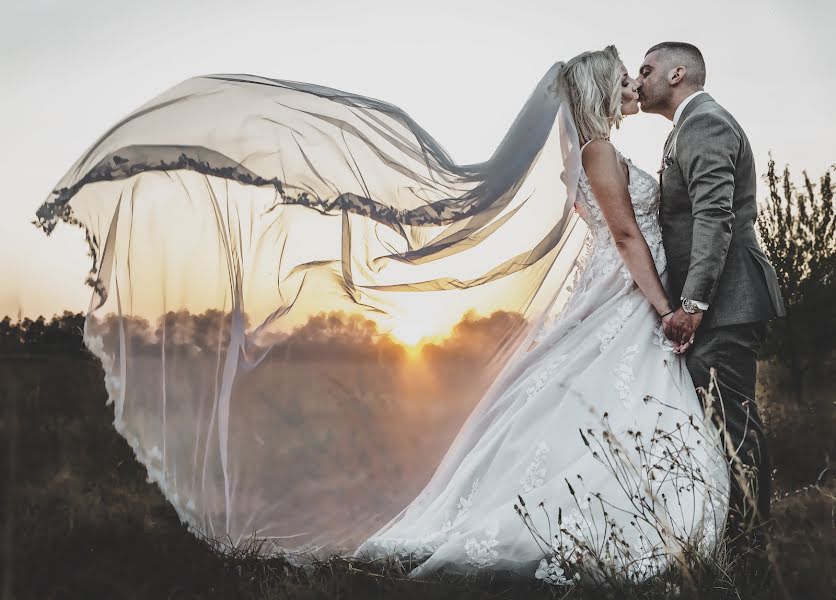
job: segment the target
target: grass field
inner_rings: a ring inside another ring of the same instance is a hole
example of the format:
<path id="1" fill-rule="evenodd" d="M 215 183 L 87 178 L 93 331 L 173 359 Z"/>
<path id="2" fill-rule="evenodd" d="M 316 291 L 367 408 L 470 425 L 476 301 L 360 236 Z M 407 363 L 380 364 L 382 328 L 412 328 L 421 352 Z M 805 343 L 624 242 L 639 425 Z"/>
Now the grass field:
<path id="1" fill-rule="evenodd" d="M 63 355 L 17 352 L 0 355 L 0 387 L 3 470 L 2 475 L 3 528 L 1 599 L 22 598 L 442 598 L 606 597 L 599 589 L 557 590 L 535 580 L 525 585 L 497 580 L 443 576 L 427 582 L 406 581 L 395 563 L 375 571 L 339 560 L 297 571 L 278 560 L 260 561 L 244 553 L 239 557 L 221 557 L 187 531 L 156 485 L 146 483 L 144 467 L 137 463 L 128 444 L 113 428 L 113 407 L 107 405 L 102 369 L 94 358 L 81 352 Z M 768 570 L 737 565 L 727 576 L 707 575 L 691 585 L 665 589 L 651 586 L 629 592 L 632 597 L 769 598 L 833 598 L 836 588 L 836 487 L 832 462 L 836 448 L 836 398 L 831 371 L 824 371 L 809 385 L 804 407 L 788 402 L 775 367 L 761 366 L 761 402 L 770 436 L 775 472 Z"/>

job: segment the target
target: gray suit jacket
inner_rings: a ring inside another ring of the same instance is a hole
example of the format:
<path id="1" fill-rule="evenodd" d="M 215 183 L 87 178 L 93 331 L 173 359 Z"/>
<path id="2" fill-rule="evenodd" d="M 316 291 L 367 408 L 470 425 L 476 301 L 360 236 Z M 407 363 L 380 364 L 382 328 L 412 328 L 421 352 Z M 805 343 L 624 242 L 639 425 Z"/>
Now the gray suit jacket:
<path id="1" fill-rule="evenodd" d="M 702 327 L 707 328 L 759 321 L 786 315 L 775 271 L 759 246 L 754 226 L 757 215 L 755 163 L 750 144 L 743 130 L 733 117 L 708 94 L 701 94 L 688 103 L 665 145 L 660 183 L 662 196 L 660 216 L 668 265 L 668 295 L 673 307 L 679 306 L 681 297 L 708 302 L 710 306 L 703 319 Z"/>

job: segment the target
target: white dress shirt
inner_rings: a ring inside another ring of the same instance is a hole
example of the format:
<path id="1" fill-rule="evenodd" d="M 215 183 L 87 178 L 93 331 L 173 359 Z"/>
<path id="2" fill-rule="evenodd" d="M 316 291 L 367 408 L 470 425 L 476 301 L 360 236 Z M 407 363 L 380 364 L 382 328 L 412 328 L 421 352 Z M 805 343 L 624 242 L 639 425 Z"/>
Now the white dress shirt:
<path id="1" fill-rule="evenodd" d="M 700 90 L 695 92 L 683 100 L 677 108 L 674 115 L 673 120 L 674 128 L 677 124 L 683 111 L 690 101 L 701 94 L 706 93 L 704 90 Z M 692 299 L 700 310 L 704 311 L 708 310 L 709 306 L 707 302 Z M 684 300 L 683 296 L 680 300 Z"/>

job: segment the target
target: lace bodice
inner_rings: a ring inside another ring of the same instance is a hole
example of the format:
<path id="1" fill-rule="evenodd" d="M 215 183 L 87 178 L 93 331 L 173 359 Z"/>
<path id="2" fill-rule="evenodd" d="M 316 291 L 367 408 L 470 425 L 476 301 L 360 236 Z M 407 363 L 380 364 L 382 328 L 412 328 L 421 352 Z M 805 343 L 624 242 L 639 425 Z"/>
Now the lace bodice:
<path id="1" fill-rule="evenodd" d="M 629 173 L 629 190 L 637 223 L 649 246 L 657 268 L 660 273 L 664 270 L 666 262 L 662 242 L 662 234 L 659 222 L 660 188 L 655 178 L 645 171 L 635 166 L 631 160 L 617 152 L 619 157 L 627 164 Z M 587 259 L 609 272 L 607 266 L 614 268 L 623 267 L 623 262 L 613 242 L 612 236 L 590 184 L 585 171 L 581 170 L 575 207 L 581 217 L 589 225 L 591 246 Z M 625 271 L 625 277 L 629 277 L 629 273 Z"/>

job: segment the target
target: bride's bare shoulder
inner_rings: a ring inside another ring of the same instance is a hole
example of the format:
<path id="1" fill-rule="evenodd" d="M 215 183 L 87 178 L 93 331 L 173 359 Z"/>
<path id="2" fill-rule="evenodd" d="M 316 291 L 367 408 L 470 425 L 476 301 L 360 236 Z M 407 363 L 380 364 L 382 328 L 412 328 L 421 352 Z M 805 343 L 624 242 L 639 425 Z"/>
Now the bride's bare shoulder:
<path id="1" fill-rule="evenodd" d="M 585 143 L 581 148 L 582 161 L 586 161 L 587 157 L 591 157 L 595 160 L 608 157 L 609 156 L 616 156 L 616 151 L 614 146 L 609 140 L 602 138 L 595 138 Z"/>
<path id="2" fill-rule="evenodd" d="M 584 170 L 590 180 L 612 177 L 621 175 L 623 171 L 619 163 L 621 162 L 619 155 L 612 143 L 605 139 L 601 138 L 592 140 L 586 143 L 581 150 L 581 157 Z"/>

